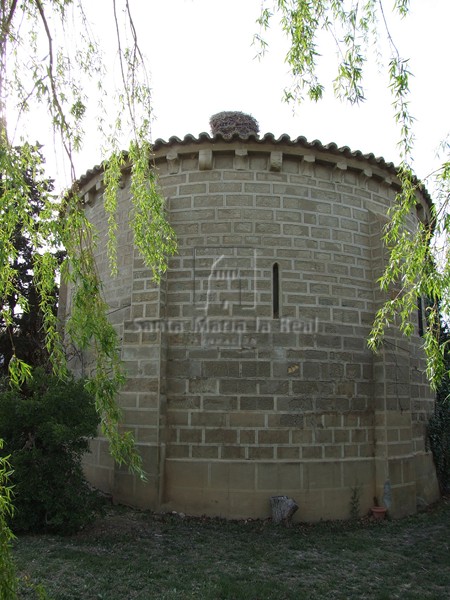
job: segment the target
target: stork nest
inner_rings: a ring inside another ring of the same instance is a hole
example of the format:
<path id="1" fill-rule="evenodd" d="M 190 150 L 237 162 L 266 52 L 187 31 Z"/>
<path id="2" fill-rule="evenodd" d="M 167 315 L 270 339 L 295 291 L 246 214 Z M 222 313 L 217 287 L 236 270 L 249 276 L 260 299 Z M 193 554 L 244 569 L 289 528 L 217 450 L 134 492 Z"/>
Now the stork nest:
<path id="1" fill-rule="evenodd" d="M 259 131 L 259 125 L 255 118 L 250 115 L 236 111 L 225 111 L 216 114 L 210 117 L 210 125 L 212 134 L 215 135 L 219 133 L 225 138 L 229 139 L 236 133 L 242 136 L 247 136 L 251 134 L 257 135 Z"/>

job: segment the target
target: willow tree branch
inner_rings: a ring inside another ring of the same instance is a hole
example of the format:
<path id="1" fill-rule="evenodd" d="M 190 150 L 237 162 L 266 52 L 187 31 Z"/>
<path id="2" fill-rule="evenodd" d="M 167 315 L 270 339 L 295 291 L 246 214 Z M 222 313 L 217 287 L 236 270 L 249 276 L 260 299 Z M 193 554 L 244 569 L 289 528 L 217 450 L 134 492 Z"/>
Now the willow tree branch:
<path id="1" fill-rule="evenodd" d="M 394 41 L 390 32 L 389 25 L 388 25 L 384 9 L 382 0 L 378 0 L 378 2 L 384 25 L 387 37 L 388 37 L 389 43 L 390 45 L 393 49 L 398 59 L 399 61 L 400 59 L 400 54 L 398 49 Z"/>
<path id="2" fill-rule="evenodd" d="M 5 65 L 7 41 L 10 31 L 12 22 L 17 6 L 18 0 L 12 0 L 8 14 L 5 19 L 6 11 L 6 0 L 2 0 L 1 5 L 1 21 L 0 44 L 0 129 L 1 137 L 7 140 L 6 116 L 4 96 L 4 81 Z"/>
<path id="3" fill-rule="evenodd" d="M 119 53 L 119 59 L 122 81 L 125 92 L 126 100 L 126 104 L 135 135 L 139 128 L 136 123 L 135 106 L 135 92 L 137 88 L 136 76 L 139 66 L 143 69 L 146 87 L 149 88 L 147 72 L 145 68 L 145 61 L 138 40 L 137 32 L 129 4 L 129 0 L 125 0 L 125 7 L 131 32 L 132 40 L 131 56 L 129 60 L 128 68 L 131 75 L 125 72 L 124 57 L 124 52 L 122 46 L 118 16 L 117 15 L 117 0 L 113 0 L 114 17 L 116 30 L 116 36 Z M 127 76 L 131 77 L 130 84 L 127 81 Z"/>
<path id="4" fill-rule="evenodd" d="M 10 8 L 9 13 L 6 19 L 2 19 L 2 26 L 1 24 L 2 30 L 1 34 L 2 40 L 9 32 L 13 17 L 17 6 L 18 0 L 12 0 Z M 2 0 L 2 14 L 3 16 L 6 12 L 5 8 L 6 0 Z"/>
<path id="5" fill-rule="evenodd" d="M 124 66 L 122 46 L 120 32 L 119 23 L 117 13 L 117 4 L 116 0 L 113 0 L 113 7 L 117 41 L 119 53 L 119 59 L 122 81 L 123 82 L 126 99 L 126 103 L 134 129 L 135 126 L 135 120 L 133 112 L 131 98 L 128 87 L 126 83 L 125 67 Z"/>
<path id="6" fill-rule="evenodd" d="M 70 164 L 72 180 L 76 179 L 75 165 L 73 161 L 73 150 L 71 140 L 71 129 L 61 105 L 56 84 L 56 80 L 54 72 L 54 61 L 53 40 L 43 5 L 41 0 L 34 0 L 43 24 L 47 38 L 49 51 L 48 62 L 48 73 L 51 90 L 51 100 L 55 108 L 59 118 L 58 128 L 59 128 L 62 143 Z"/>

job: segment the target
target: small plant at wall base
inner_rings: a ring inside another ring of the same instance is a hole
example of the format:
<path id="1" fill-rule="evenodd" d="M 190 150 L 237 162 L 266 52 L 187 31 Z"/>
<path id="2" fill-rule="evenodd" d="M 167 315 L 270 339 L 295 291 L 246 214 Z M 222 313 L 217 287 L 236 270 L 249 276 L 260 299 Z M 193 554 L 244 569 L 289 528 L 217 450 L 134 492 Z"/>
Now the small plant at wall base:
<path id="1" fill-rule="evenodd" d="M 359 519 L 360 513 L 361 485 L 356 485 L 351 488 L 350 505 L 350 517 L 353 521 Z"/>
<path id="2" fill-rule="evenodd" d="M 99 420 L 92 397 L 86 392 L 83 382 L 70 379 L 62 381 L 37 369 L 31 382 L 23 386 L 21 390 L 14 389 L 0 393 L 0 436 L 5 442 L 4 452 L 11 455 L 10 461 L 14 471 L 11 481 L 14 486 L 14 497 L 15 510 L 11 525 L 14 530 L 25 531 L 45 531 L 63 533 L 71 533 L 83 526 L 93 517 L 100 503 L 96 494 L 91 491 L 84 477 L 81 466 L 81 457 L 88 448 L 88 438 L 95 436 Z"/>

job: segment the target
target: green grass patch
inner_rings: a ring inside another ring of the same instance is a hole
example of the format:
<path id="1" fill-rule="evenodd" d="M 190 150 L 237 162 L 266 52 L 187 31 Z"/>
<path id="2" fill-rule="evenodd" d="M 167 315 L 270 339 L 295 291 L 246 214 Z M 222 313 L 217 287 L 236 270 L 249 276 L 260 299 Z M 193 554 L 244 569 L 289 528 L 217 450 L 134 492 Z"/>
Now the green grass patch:
<path id="1" fill-rule="evenodd" d="M 64 537 L 50 535 L 20 536 L 15 544 L 14 553 L 20 576 L 21 598 L 38 598 L 33 586 L 41 583 L 45 588 L 49 598 L 56 600 L 82 599 L 91 600 L 177 600 L 184 599 L 221 600 L 382 599 L 450 599 L 450 500 L 444 500 L 431 510 L 403 520 L 378 522 L 367 520 L 343 522 L 325 522 L 313 525 L 300 524 L 288 529 L 275 526 L 268 521 L 229 522 L 223 520 L 184 518 L 113 508 L 93 525 L 76 535 Z"/>

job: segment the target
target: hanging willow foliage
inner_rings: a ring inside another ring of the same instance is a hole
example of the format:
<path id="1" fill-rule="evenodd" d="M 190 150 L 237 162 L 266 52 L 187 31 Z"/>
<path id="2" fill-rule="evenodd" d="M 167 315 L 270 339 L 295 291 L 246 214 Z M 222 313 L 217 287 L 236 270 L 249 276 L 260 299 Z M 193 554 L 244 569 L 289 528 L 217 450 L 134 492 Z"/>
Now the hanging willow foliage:
<path id="1" fill-rule="evenodd" d="M 116 398 L 125 379 L 120 359 L 120 347 L 116 332 L 107 317 L 107 308 L 95 260 L 96 232 L 86 218 L 77 188 L 74 154 L 83 144 L 83 126 L 87 105 L 87 81 L 93 81 L 99 93 L 99 138 L 103 139 L 104 169 L 104 204 L 109 230 L 107 249 L 112 276 L 117 272 L 116 231 L 117 196 L 123 167 L 131 164 L 131 191 L 134 210 L 131 224 L 135 237 L 135 243 L 157 282 L 166 268 L 166 260 L 176 249 L 175 236 L 165 217 L 165 204 L 152 168 L 150 138 L 151 95 L 143 57 L 140 50 L 128 0 L 112 2 L 120 70 L 121 88 L 114 91 L 116 117 L 106 122 L 108 91 L 103 87 L 106 71 L 101 49 L 91 32 L 82 0 L 23 0 L 1 0 L 0 75 L 0 294 L 3 320 L 8 324 L 12 321 L 6 298 L 17 295 L 16 305 L 23 311 L 27 310 L 26 299 L 18 293 L 13 234 L 18 227 L 32 244 L 34 257 L 33 272 L 46 334 L 45 342 L 55 373 L 64 378 L 67 369 L 63 342 L 54 311 L 54 283 L 58 276 L 72 288 L 72 307 L 65 334 L 78 349 L 88 352 L 93 362 L 88 387 L 95 397 L 103 432 L 109 441 L 112 455 L 120 463 L 126 463 L 132 471 L 144 476 L 131 433 L 119 431 L 120 413 Z M 70 168 L 73 185 L 70 192 L 57 199 L 43 187 L 39 191 L 43 204 L 38 220 L 33 216 L 28 200 L 30 190 L 27 181 L 43 171 L 39 148 L 21 139 L 19 148 L 12 146 L 6 108 L 12 103 L 22 115 L 36 102 L 61 141 Z M 31 375 L 30 367 L 13 351 L 9 371 L 11 384 L 19 386 Z M 65 258 L 60 268 L 54 252 L 55 248 L 64 248 Z M 121 146 L 125 137 L 130 140 L 128 149 Z"/>
<path id="2" fill-rule="evenodd" d="M 128 0 L 112 0 L 121 80 L 120 89 L 113 92 L 117 114 L 106 120 L 108 95 L 104 85 L 106 71 L 101 49 L 92 34 L 83 0 L 0 0 L 0 295 L 4 321 L 11 322 L 5 299 L 16 294 L 16 305 L 26 312 L 28 303 L 16 286 L 14 231 L 19 227 L 32 242 L 36 258 L 34 268 L 46 332 L 46 344 L 56 372 L 63 377 L 66 369 L 63 347 L 52 307 L 51 294 L 59 265 L 50 249 L 64 247 L 67 253 L 61 275 L 73 288 L 73 305 L 67 332 L 80 349 L 88 349 L 96 361 L 89 387 L 94 394 L 104 430 L 115 458 L 142 474 L 141 465 L 131 437 L 118 431 L 120 413 L 115 400 L 125 376 L 120 363 L 116 332 L 109 322 L 94 258 L 96 233 L 86 218 L 75 186 L 70 193 L 57 200 L 44 187 L 41 191 L 44 207 L 37 221 L 28 207 L 29 178 L 41 170 L 38 147 L 20 139 L 20 152 L 13 144 L 7 116 L 7 105 L 17 107 L 20 116 L 37 103 L 43 117 L 59 136 L 70 168 L 72 182 L 77 180 L 73 154 L 82 147 L 87 100 L 87 81 L 95 82 L 99 105 L 98 124 L 104 150 L 104 199 L 109 228 L 108 253 L 112 274 L 117 271 L 116 230 L 117 193 L 124 163 L 130 165 L 135 242 L 157 281 L 166 268 L 166 258 L 176 250 L 174 235 L 164 216 L 164 201 L 151 167 L 150 128 L 151 102 L 150 89 Z M 384 288 L 401 283 L 401 292 L 392 305 L 388 302 L 378 312 L 369 344 L 376 349 L 388 327 L 399 314 L 403 333 L 411 333 L 411 311 L 417 295 L 429 297 L 428 331 L 425 336 L 430 380 L 436 381 L 443 372 L 443 354 L 438 335 L 439 324 L 438 307 L 450 315 L 450 264 L 448 251 L 450 184 L 449 143 L 443 142 L 444 161 L 434 176 L 435 190 L 434 230 L 443 241 L 439 261 L 431 251 L 430 230 L 409 231 L 405 221 L 414 205 L 417 183 L 410 164 L 414 146 L 413 121 L 408 104 L 410 73 L 408 62 L 399 52 L 389 32 L 382 0 L 263 0 L 259 23 L 262 31 L 255 37 L 263 53 L 267 46 L 263 33 L 277 15 L 290 43 L 286 59 L 292 73 L 292 86 L 284 92 L 287 101 L 297 101 L 305 95 L 317 101 L 323 96 L 324 86 L 317 74 L 317 63 L 320 53 L 319 32 L 328 33 L 336 41 L 338 60 L 333 93 L 353 104 L 364 99 L 364 67 L 374 39 L 385 35 L 390 49 L 388 75 L 393 98 L 394 118 L 399 127 L 402 161 L 398 173 L 403 187 L 391 212 L 385 240 L 391 256 L 381 283 Z M 19 386 L 30 374 L 30 367 L 14 354 L 9 366 L 11 383 Z M 404 17 L 409 13 L 409 0 L 385 0 L 385 4 Z M 131 140 L 125 152 L 121 146 L 124 136 Z M 0 504 L 8 499 L 4 489 L 0 489 Z M 2 549 L 0 560 L 8 556 Z"/>
<path id="3" fill-rule="evenodd" d="M 63 246 L 68 253 L 61 273 L 74 288 L 74 305 L 67 332 L 81 349 L 89 348 L 97 361 L 91 386 L 96 396 L 105 431 L 111 441 L 115 458 L 132 461 L 131 440 L 118 433 L 119 412 L 114 399 L 123 381 L 116 335 L 107 318 L 94 256 L 96 234 L 85 218 L 77 191 L 58 201 L 43 188 L 44 208 L 38 221 L 32 217 L 27 200 L 29 190 L 25 174 L 39 172 L 38 148 L 22 140 L 20 152 L 11 144 L 6 113 L 7 103 L 13 101 L 25 113 L 33 102 L 39 102 L 60 138 L 75 182 L 74 152 L 81 148 L 87 103 L 85 78 L 93 79 L 99 91 L 99 129 L 104 141 L 104 202 L 109 228 L 107 251 L 113 275 L 117 270 L 116 230 L 117 192 L 125 163 L 131 169 L 132 223 L 136 243 L 157 282 L 165 269 L 167 257 L 176 249 L 174 234 L 165 218 L 163 199 L 151 164 L 150 127 L 151 101 L 150 89 L 128 1 L 112 0 L 122 88 L 115 93 L 117 113 L 110 123 L 106 121 L 107 90 L 102 87 L 106 70 L 100 48 L 91 33 L 82 0 L 0 0 L 0 166 L 2 209 L 0 213 L 0 292 L 2 299 L 17 293 L 17 305 L 27 311 L 26 300 L 16 292 L 12 232 L 19 226 L 32 242 L 36 257 L 34 268 L 46 330 L 46 343 L 56 371 L 64 375 L 64 353 L 51 303 L 51 292 L 58 266 L 49 247 Z M 335 40 L 338 58 L 334 88 L 335 95 L 354 104 L 364 99 L 364 69 L 373 42 L 384 34 L 391 52 L 387 69 L 393 100 L 394 118 L 399 127 L 402 160 L 398 172 L 402 189 L 391 211 L 385 241 L 391 257 L 380 283 L 384 289 L 401 283 L 401 292 L 379 310 L 369 343 L 375 349 L 381 341 L 386 328 L 399 316 L 402 331 L 408 335 L 412 331 L 411 316 L 417 295 L 428 297 L 428 329 L 425 335 L 429 377 L 434 383 L 443 373 L 442 350 L 438 342 L 439 306 L 449 315 L 450 266 L 447 241 L 450 225 L 448 214 L 450 167 L 447 143 L 443 144 L 446 159 L 435 175 L 436 206 L 433 225 L 444 244 L 438 261 L 432 251 L 431 231 L 423 228 L 411 233 L 406 224 L 407 215 L 414 209 L 417 183 L 411 165 L 414 146 L 413 119 L 409 109 L 410 67 L 392 40 L 382 0 L 314 0 L 264 1 L 259 19 L 261 31 L 256 37 L 263 53 L 266 47 L 264 31 L 277 15 L 290 43 L 286 60 L 292 71 L 292 86 L 285 92 L 286 100 L 301 100 L 305 95 L 315 100 L 322 98 L 324 87 L 316 72 L 320 53 L 319 32 L 328 33 Z M 14 355 L 10 364 L 11 381 L 18 386 L 30 375 L 29 366 Z M 409 0 L 391 0 L 388 6 L 403 17 L 409 13 Z M 71 39 L 77 44 L 65 44 L 65 36 L 75 21 L 78 26 Z M 124 153 L 120 143 L 125 134 L 132 140 Z M 11 315 L 3 308 L 3 318 L 10 323 Z"/>
<path id="4" fill-rule="evenodd" d="M 450 209 L 450 146 L 447 139 L 442 142 L 442 163 L 435 172 L 424 178 L 424 183 L 433 190 L 434 203 L 431 222 L 427 228 L 419 223 L 417 231 L 412 231 L 407 222 L 409 216 L 415 212 L 417 191 L 420 186 L 412 168 L 414 152 L 414 119 L 409 106 L 411 71 L 408 59 L 401 54 L 390 32 L 387 10 L 403 18 L 410 12 L 410 0 L 264 0 L 258 21 L 261 31 L 254 37 L 261 57 L 269 47 L 263 35 L 277 17 L 290 45 L 285 59 L 291 71 L 292 84 L 285 92 L 285 99 L 290 102 L 302 101 L 306 97 L 317 101 L 323 97 L 325 87 L 318 75 L 318 64 L 321 60 L 320 43 L 324 36 L 329 36 L 336 47 L 336 74 L 333 84 L 335 96 L 356 105 L 364 99 L 364 69 L 369 58 L 384 44 L 388 50 L 388 58 L 385 62 L 385 70 L 392 97 L 393 119 L 398 128 L 401 160 L 398 170 L 401 189 L 390 211 L 384 239 L 389 256 L 385 271 L 379 282 L 383 290 L 395 288 L 399 290 L 394 299 L 389 298 L 378 311 L 368 343 L 375 352 L 382 343 L 387 329 L 397 321 L 404 335 L 412 334 L 417 297 L 427 298 L 427 328 L 424 334 L 424 345 L 427 357 L 427 376 L 435 388 L 445 371 L 443 346 L 439 341 L 440 313 L 450 316 L 450 262 L 449 257 Z M 405 18 L 404 27 L 409 26 Z"/>

